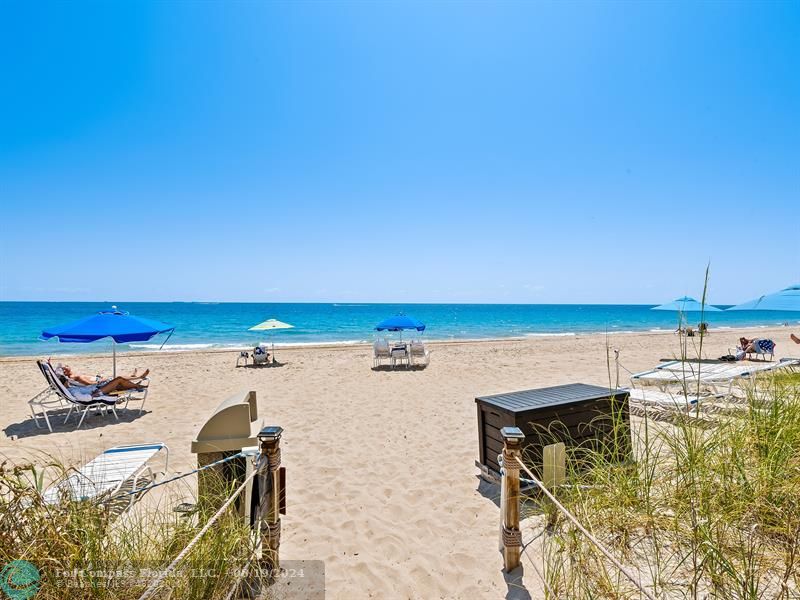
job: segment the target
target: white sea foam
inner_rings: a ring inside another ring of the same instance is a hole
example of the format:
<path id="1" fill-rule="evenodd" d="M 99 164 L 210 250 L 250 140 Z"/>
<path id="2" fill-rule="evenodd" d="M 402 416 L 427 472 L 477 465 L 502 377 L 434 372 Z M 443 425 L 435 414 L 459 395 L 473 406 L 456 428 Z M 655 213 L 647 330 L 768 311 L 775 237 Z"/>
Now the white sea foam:
<path id="1" fill-rule="evenodd" d="M 365 344 L 370 342 L 370 340 L 363 339 L 361 340 L 327 341 L 294 342 L 290 343 L 276 343 L 274 347 L 279 348 L 305 347 L 310 346 L 348 346 L 360 344 Z"/>
<path id="2" fill-rule="evenodd" d="M 128 344 L 132 348 L 136 348 L 150 350 L 177 351 L 186 350 L 193 350 L 217 347 L 217 345 L 210 343 L 198 343 L 194 344 L 167 344 L 163 345 L 157 344 Z"/>
<path id="3" fill-rule="evenodd" d="M 552 333 L 526 333 L 524 337 L 557 337 L 574 336 L 578 334 L 572 332 L 554 332 Z"/>

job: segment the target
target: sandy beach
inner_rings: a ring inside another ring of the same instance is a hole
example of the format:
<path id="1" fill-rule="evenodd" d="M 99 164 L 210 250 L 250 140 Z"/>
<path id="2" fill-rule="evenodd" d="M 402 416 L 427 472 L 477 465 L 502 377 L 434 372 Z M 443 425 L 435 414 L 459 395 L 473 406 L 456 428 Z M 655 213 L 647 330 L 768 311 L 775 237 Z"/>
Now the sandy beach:
<path id="1" fill-rule="evenodd" d="M 187 471 L 197 464 L 189 444 L 212 409 L 233 392 L 256 390 L 261 418 L 284 428 L 282 460 L 288 471 L 288 513 L 283 522 L 281 554 L 284 560 L 300 559 L 325 561 L 328 598 L 458 598 L 541 597 L 541 583 L 526 563 L 516 576 L 504 576 L 497 544 L 499 488 L 480 482 L 474 462 L 478 455 L 475 396 L 573 382 L 610 385 L 605 348 L 618 348 L 623 368 L 639 372 L 679 353 L 678 336 L 671 333 L 584 335 L 479 342 L 433 343 L 431 365 L 423 370 L 374 371 L 371 346 L 279 349 L 280 367 L 259 369 L 235 368 L 236 352 L 201 352 L 118 356 L 119 371 L 146 366 L 152 369 L 150 394 L 143 414 L 121 410 L 119 423 L 111 417 L 90 416 L 77 432 L 75 419 L 51 432 L 34 427 L 26 401 L 45 385 L 31 357 L 0 359 L 0 453 L 12 462 L 43 460 L 42 453 L 53 453 L 72 465 L 113 445 L 164 440 L 171 447 L 171 471 Z M 800 347 L 790 342 L 788 327 L 714 331 L 704 339 L 703 357 L 716 358 L 735 346 L 739 335 L 769 337 L 777 342 L 777 357 L 800 356 Z M 110 372 L 111 362 L 107 355 L 60 357 L 84 372 Z M 621 385 L 630 385 L 627 373 L 622 370 Z"/>

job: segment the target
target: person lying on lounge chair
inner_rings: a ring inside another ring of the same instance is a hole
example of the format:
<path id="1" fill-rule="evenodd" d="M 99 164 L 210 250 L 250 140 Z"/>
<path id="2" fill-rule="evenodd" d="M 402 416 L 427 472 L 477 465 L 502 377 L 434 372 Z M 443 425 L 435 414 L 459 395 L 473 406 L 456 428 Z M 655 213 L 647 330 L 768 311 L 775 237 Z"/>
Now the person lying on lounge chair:
<path id="1" fill-rule="evenodd" d="M 100 384 L 85 384 L 77 383 L 66 376 L 66 374 L 58 375 L 59 379 L 70 392 L 79 400 L 87 400 L 97 396 L 109 395 L 115 392 L 139 389 L 141 389 L 141 384 L 124 377 L 119 376 L 107 382 Z"/>
<path id="2" fill-rule="evenodd" d="M 75 372 L 69 365 L 61 365 L 60 372 L 73 382 L 83 385 L 95 385 L 99 382 L 107 382 L 113 378 L 100 376 L 91 376 Z M 145 378 L 149 373 L 149 369 L 145 369 L 141 374 L 138 374 L 138 367 L 129 375 L 123 375 L 122 378 L 133 381 Z M 53 369 L 57 372 L 60 370 L 55 368 Z M 48 363 L 52 364 L 48 358 Z"/>
<path id="3" fill-rule="evenodd" d="M 774 354 L 775 344 L 772 340 L 755 338 L 751 340 L 743 337 L 739 341 L 740 345 L 739 350 L 737 353 L 737 358 L 741 360 L 748 354 Z"/>
<path id="4" fill-rule="evenodd" d="M 757 351 L 755 346 L 757 339 L 749 339 L 742 336 L 739 340 L 739 348 L 745 353 L 753 353 Z"/>

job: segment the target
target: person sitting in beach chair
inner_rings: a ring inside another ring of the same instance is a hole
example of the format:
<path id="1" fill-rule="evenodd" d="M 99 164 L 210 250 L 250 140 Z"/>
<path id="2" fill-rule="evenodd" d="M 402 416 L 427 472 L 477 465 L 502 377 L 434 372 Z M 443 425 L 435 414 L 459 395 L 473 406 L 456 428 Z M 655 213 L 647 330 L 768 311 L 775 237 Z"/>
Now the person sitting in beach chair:
<path id="1" fill-rule="evenodd" d="M 269 364 L 270 355 L 265 344 L 261 344 L 254 348 L 252 355 L 253 365 Z"/>
<path id="2" fill-rule="evenodd" d="M 766 355 L 770 355 L 770 360 L 774 359 L 774 354 L 776 346 L 775 342 L 771 340 L 754 338 L 755 339 L 748 339 L 742 336 L 739 341 L 740 345 L 738 349 L 737 356 L 740 360 L 751 355 L 763 355 L 766 361 Z"/>
<path id="3" fill-rule="evenodd" d="M 71 379 L 64 373 L 57 375 L 62 384 L 70 391 L 77 400 L 89 400 L 94 397 L 111 395 L 117 392 L 135 390 L 141 390 L 143 387 L 141 381 L 134 381 L 125 377 L 119 376 L 105 382 L 97 383 L 84 384 Z"/>
<path id="4" fill-rule="evenodd" d="M 82 385 L 93 385 L 110 381 L 114 378 L 110 377 L 105 377 L 99 374 L 92 376 L 76 372 L 67 364 L 53 367 L 54 372 L 62 376 L 62 374 L 72 382 Z M 142 380 L 146 379 L 149 373 L 149 369 L 145 369 L 140 375 L 138 372 L 138 367 L 129 375 L 124 375 L 119 377 L 132 381 L 138 381 L 141 387 Z M 48 363 L 52 366 L 51 360 L 48 358 Z"/>

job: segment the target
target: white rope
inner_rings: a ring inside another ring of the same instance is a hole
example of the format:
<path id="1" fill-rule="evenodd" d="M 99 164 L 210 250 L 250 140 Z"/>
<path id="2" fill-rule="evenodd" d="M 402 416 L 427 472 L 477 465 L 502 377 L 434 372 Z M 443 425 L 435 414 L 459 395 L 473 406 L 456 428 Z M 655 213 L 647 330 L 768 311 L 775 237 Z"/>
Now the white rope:
<path id="1" fill-rule="evenodd" d="M 187 477 L 194 474 L 213 467 L 230 461 L 234 459 L 246 455 L 242 452 L 224 458 L 182 474 L 179 474 L 168 479 L 153 483 L 143 487 L 120 493 L 118 496 L 124 496 L 136 494 L 145 491 L 167 484 L 179 479 Z"/>
<path id="2" fill-rule="evenodd" d="M 179 554 L 151 583 L 145 591 L 138 600 L 146 600 L 152 597 L 161 583 L 188 554 L 193 547 L 232 503 L 245 488 L 251 479 L 259 473 L 259 465 L 257 460 L 256 465 L 253 471 L 243 482 L 240 486 L 208 521 L 204 526 Z"/>
<path id="3" fill-rule="evenodd" d="M 520 458 L 515 456 L 515 458 L 522 468 L 538 486 L 542 491 L 567 518 L 607 557 L 640 591 L 644 595 L 650 600 L 656 600 L 656 598 L 643 588 L 641 584 L 633 574 L 623 565 L 571 514 L 535 476 L 527 467 Z"/>

